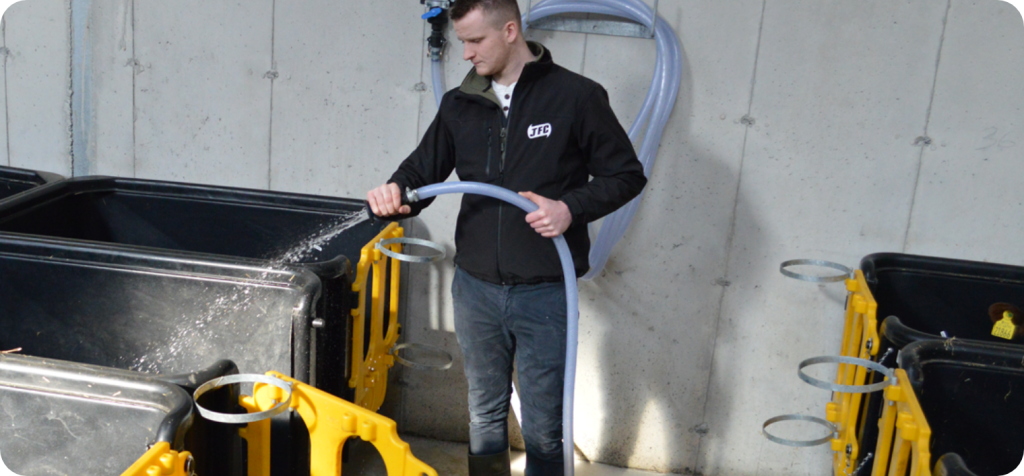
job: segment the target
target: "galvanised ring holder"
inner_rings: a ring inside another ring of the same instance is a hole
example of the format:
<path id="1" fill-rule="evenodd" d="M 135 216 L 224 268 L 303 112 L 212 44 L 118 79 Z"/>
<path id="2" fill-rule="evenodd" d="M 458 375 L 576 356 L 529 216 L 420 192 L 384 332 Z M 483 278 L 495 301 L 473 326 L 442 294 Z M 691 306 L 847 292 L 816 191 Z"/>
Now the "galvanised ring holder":
<path id="1" fill-rule="evenodd" d="M 253 374 L 239 374 L 215 378 L 203 384 L 195 390 L 193 397 L 196 406 L 201 416 L 209 420 L 222 423 L 235 424 L 256 422 L 270 418 L 283 412 L 289 408 L 292 395 L 291 384 L 281 379 L 267 375 Z M 286 397 L 270 409 L 260 412 L 237 414 L 216 412 L 203 407 L 198 401 L 203 394 L 226 385 L 240 383 L 262 383 L 278 387 L 285 393 Z"/>
<path id="2" fill-rule="evenodd" d="M 421 370 L 433 370 L 442 371 L 447 370 L 453 365 L 453 358 L 451 354 L 438 347 L 426 344 L 414 343 L 408 342 L 396 345 L 392 348 L 391 353 L 397 362 L 410 368 Z M 434 354 L 445 362 L 438 365 L 424 363 L 404 358 L 400 355 L 400 351 L 405 349 L 423 351 Z"/>
<path id="3" fill-rule="evenodd" d="M 881 390 L 895 383 L 893 370 L 870 360 L 845 356 L 821 356 L 804 360 L 799 364 L 798 373 L 801 380 L 815 387 L 841 393 L 870 393 Z M 865 385 L 841 385 L 825 381 L 808 376 L 803 371 L 804 367 L 824 363 L 850 364 L 860 366 L 880 373 L 885 376 L 884 380 L 877 383 Z"/>
<path id="4" fill-rule="evenodd" d="M 824 419 L 812 416 L 792 414 L 774 417 L 764 422 L 762 429 L 762 434 L 770 441 L 787 446 L 794 447 L 808 447 L 820 445 L 829 442 L 834 437 L 836 430 L 835 425 Z M 773 435 L 767 431 L 767 427 L 771 425 L 783 421 L 807 421 L 818 424 L 826 428 L 830 433 L 826 436 L 812 440 L 794 440 L 786 439 Z"/>
<path id="5" fill-rule="evenodd" d="M 413 263 L 424 263 L 438 261 L 444 258 L 446 254 L 444 247 L 437 243 L 428 240 L 406 237 L 400 237 L 396 238 L 384 239 L 376 243 L 375 247 L 383 254 L 389 257 L 402 261 Z M 400 253 L 390 250 L 387 246 L 392 244 L 415 245 L 427 247 L 438 252 L 432 255 L 419 256 Z"/>
<path id="6" fill-rule="evenodd" d="M 854 271 L 850 268 L 841 264 L 824 260 L 810 259 L 796 259 L 783 262 L 780 266 L 780 272 L 786 276 L 795 279 L 815 283 L 826 283 L 841 282 L 855 275 Z M 840 271 L 844 274 L 825 276 L 817 276 L 793 272 L 786 268 L 799 265 L 818 266 Z"/>

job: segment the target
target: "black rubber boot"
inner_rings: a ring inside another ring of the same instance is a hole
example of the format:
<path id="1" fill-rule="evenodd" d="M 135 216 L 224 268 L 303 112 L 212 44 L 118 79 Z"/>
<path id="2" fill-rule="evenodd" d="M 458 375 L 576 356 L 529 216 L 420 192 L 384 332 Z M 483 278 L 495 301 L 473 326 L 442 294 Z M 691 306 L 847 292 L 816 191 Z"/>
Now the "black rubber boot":
<path id="1" fill-rule="evenodd" d="M 552 462 L 548 461 L 543 461 L 536 458 L 531 458 L 527 457 L 525 472 L 525 476 L 564 476 L 564 465 L 562 461 L 556 461 Z"/>
<path id="2" fill-rule="evenodd" d="M 501 452 L 489 455 L 473 455 L 471 453 L 468 457 L 469 463 L 469 476 L 510 476 L 510 459 L 509 452 L 507 449 Z"/>

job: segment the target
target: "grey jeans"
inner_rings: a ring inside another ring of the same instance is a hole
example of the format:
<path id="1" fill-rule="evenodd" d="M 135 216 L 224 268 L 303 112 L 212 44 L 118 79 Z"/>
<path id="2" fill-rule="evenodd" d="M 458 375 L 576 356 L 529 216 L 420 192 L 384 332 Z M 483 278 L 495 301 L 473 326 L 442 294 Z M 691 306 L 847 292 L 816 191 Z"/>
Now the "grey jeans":
<path id="1" fill-rule="evenodd" d="M 465 371 L 469 386 L 470 434 L 470 453 L 476 455 L 494 454 L 508 449 L 507 423 L 514 358 L 518 373 L 521 407 L 522 430 L 527 454 L 526 476 L 553 474 L 562 474 L 562 403 L 566 346 L 566 307 L 564 283 L 545 283 L 533 285 L 498 285 L 479 280 L 457 267 L 452 287 L 456 334 L 465 360 Z"/>

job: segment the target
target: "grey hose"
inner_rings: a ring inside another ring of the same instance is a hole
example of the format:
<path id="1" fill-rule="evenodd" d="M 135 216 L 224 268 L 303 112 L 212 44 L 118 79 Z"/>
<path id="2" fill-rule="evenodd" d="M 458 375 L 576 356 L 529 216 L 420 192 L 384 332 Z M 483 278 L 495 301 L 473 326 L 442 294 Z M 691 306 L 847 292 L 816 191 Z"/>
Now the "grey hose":
<path id="1" fill-rule="evenodd" d="M 578 336 L 578 293 L 575 270 L 570 251 L 563 235 L 552 238 L 559 255 L 565 282 L 567 326 L 566 343 L 565 377 L 563 389 L 563 453 L 565 460 L 565 475 L 570 476 L 574 474 L 573 406 Z M 420 199 L 432 198 L 438 195 L 454 193 L 472 193 L 502 200 L 519 207 L 528 213 L 538 210 L 538 206 L 531 201 L 507 189 L 493 185 L 474 182 L 447 182 L 422 187 L 415 190 L 415 194 Z"/>

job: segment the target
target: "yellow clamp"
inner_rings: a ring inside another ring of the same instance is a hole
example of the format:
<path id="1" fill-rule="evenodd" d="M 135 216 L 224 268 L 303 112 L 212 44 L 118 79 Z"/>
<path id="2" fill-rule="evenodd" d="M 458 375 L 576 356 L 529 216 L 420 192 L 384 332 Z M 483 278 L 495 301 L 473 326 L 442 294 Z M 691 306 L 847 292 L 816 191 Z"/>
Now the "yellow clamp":
<path id="1" fill-rule="evenodd" d="M 147 452 L 122 474 L 122 476 L 190 476 L 192 468 L 192 458 L 189 452 L 179 452 L 171 450 L 168 442 L 157 442 Z"/>
<path id="2" fill-rule="evenodd" d="M 292 396 L 289 407 L 300 415 L 308 428 L 310 437 L 310 476 L 339 476 L 342 470 L 341 451 L 344 444 L 351 437 L 358 437 L 374 446 L 381 455 L 389 476 L 438 476 L 436 471 L 413 455 L 408 444 L 399 438 L 395 422 L 374 412 L 326 393 L 276 372 L 267 372 L 268 375 L 287 381 L 292 385 Z M 249 452 L 249 476 L 269 476 L 270 437 L 268 420 L 249 424 L 245 431 Z M 242 398 L 242 405 L 253 411 L 264 411 L 276 405 L 281 395 L 281 390 L 271 385 L 256 383 L 254 387 L 254 396 Z"/>
<path id="3" fill-rule="evenodd" d="M 404 237 L 404 230 L 395 223 L 391 223 L 374 238 L 362 248 L 352 288 L 358 295 L 357 307 L 352 310 L 353 321 L 352 364 L 349 387 L 354 389 L 353 403 L 376 412 L 383 402 L 386 390 L 388 370 L 394 365 L 394 358 L 390 353 L 398 338 L 398 304 L 400 273 L 400 261 L 384 256 L 375 246 L 380 240 Z M 370 300 L 369 330 L 370 334 L 369 344 L 365 346 L 367 319 L 366 313 L 368 296 Z M 401 252 L 401 244 L 391 244 L 388 248 L 396 252 Z M 388 312 L 387 335 L 384 334 L 385 308 Z M 369 279 L 372 267 L 372 287 Z"/>

